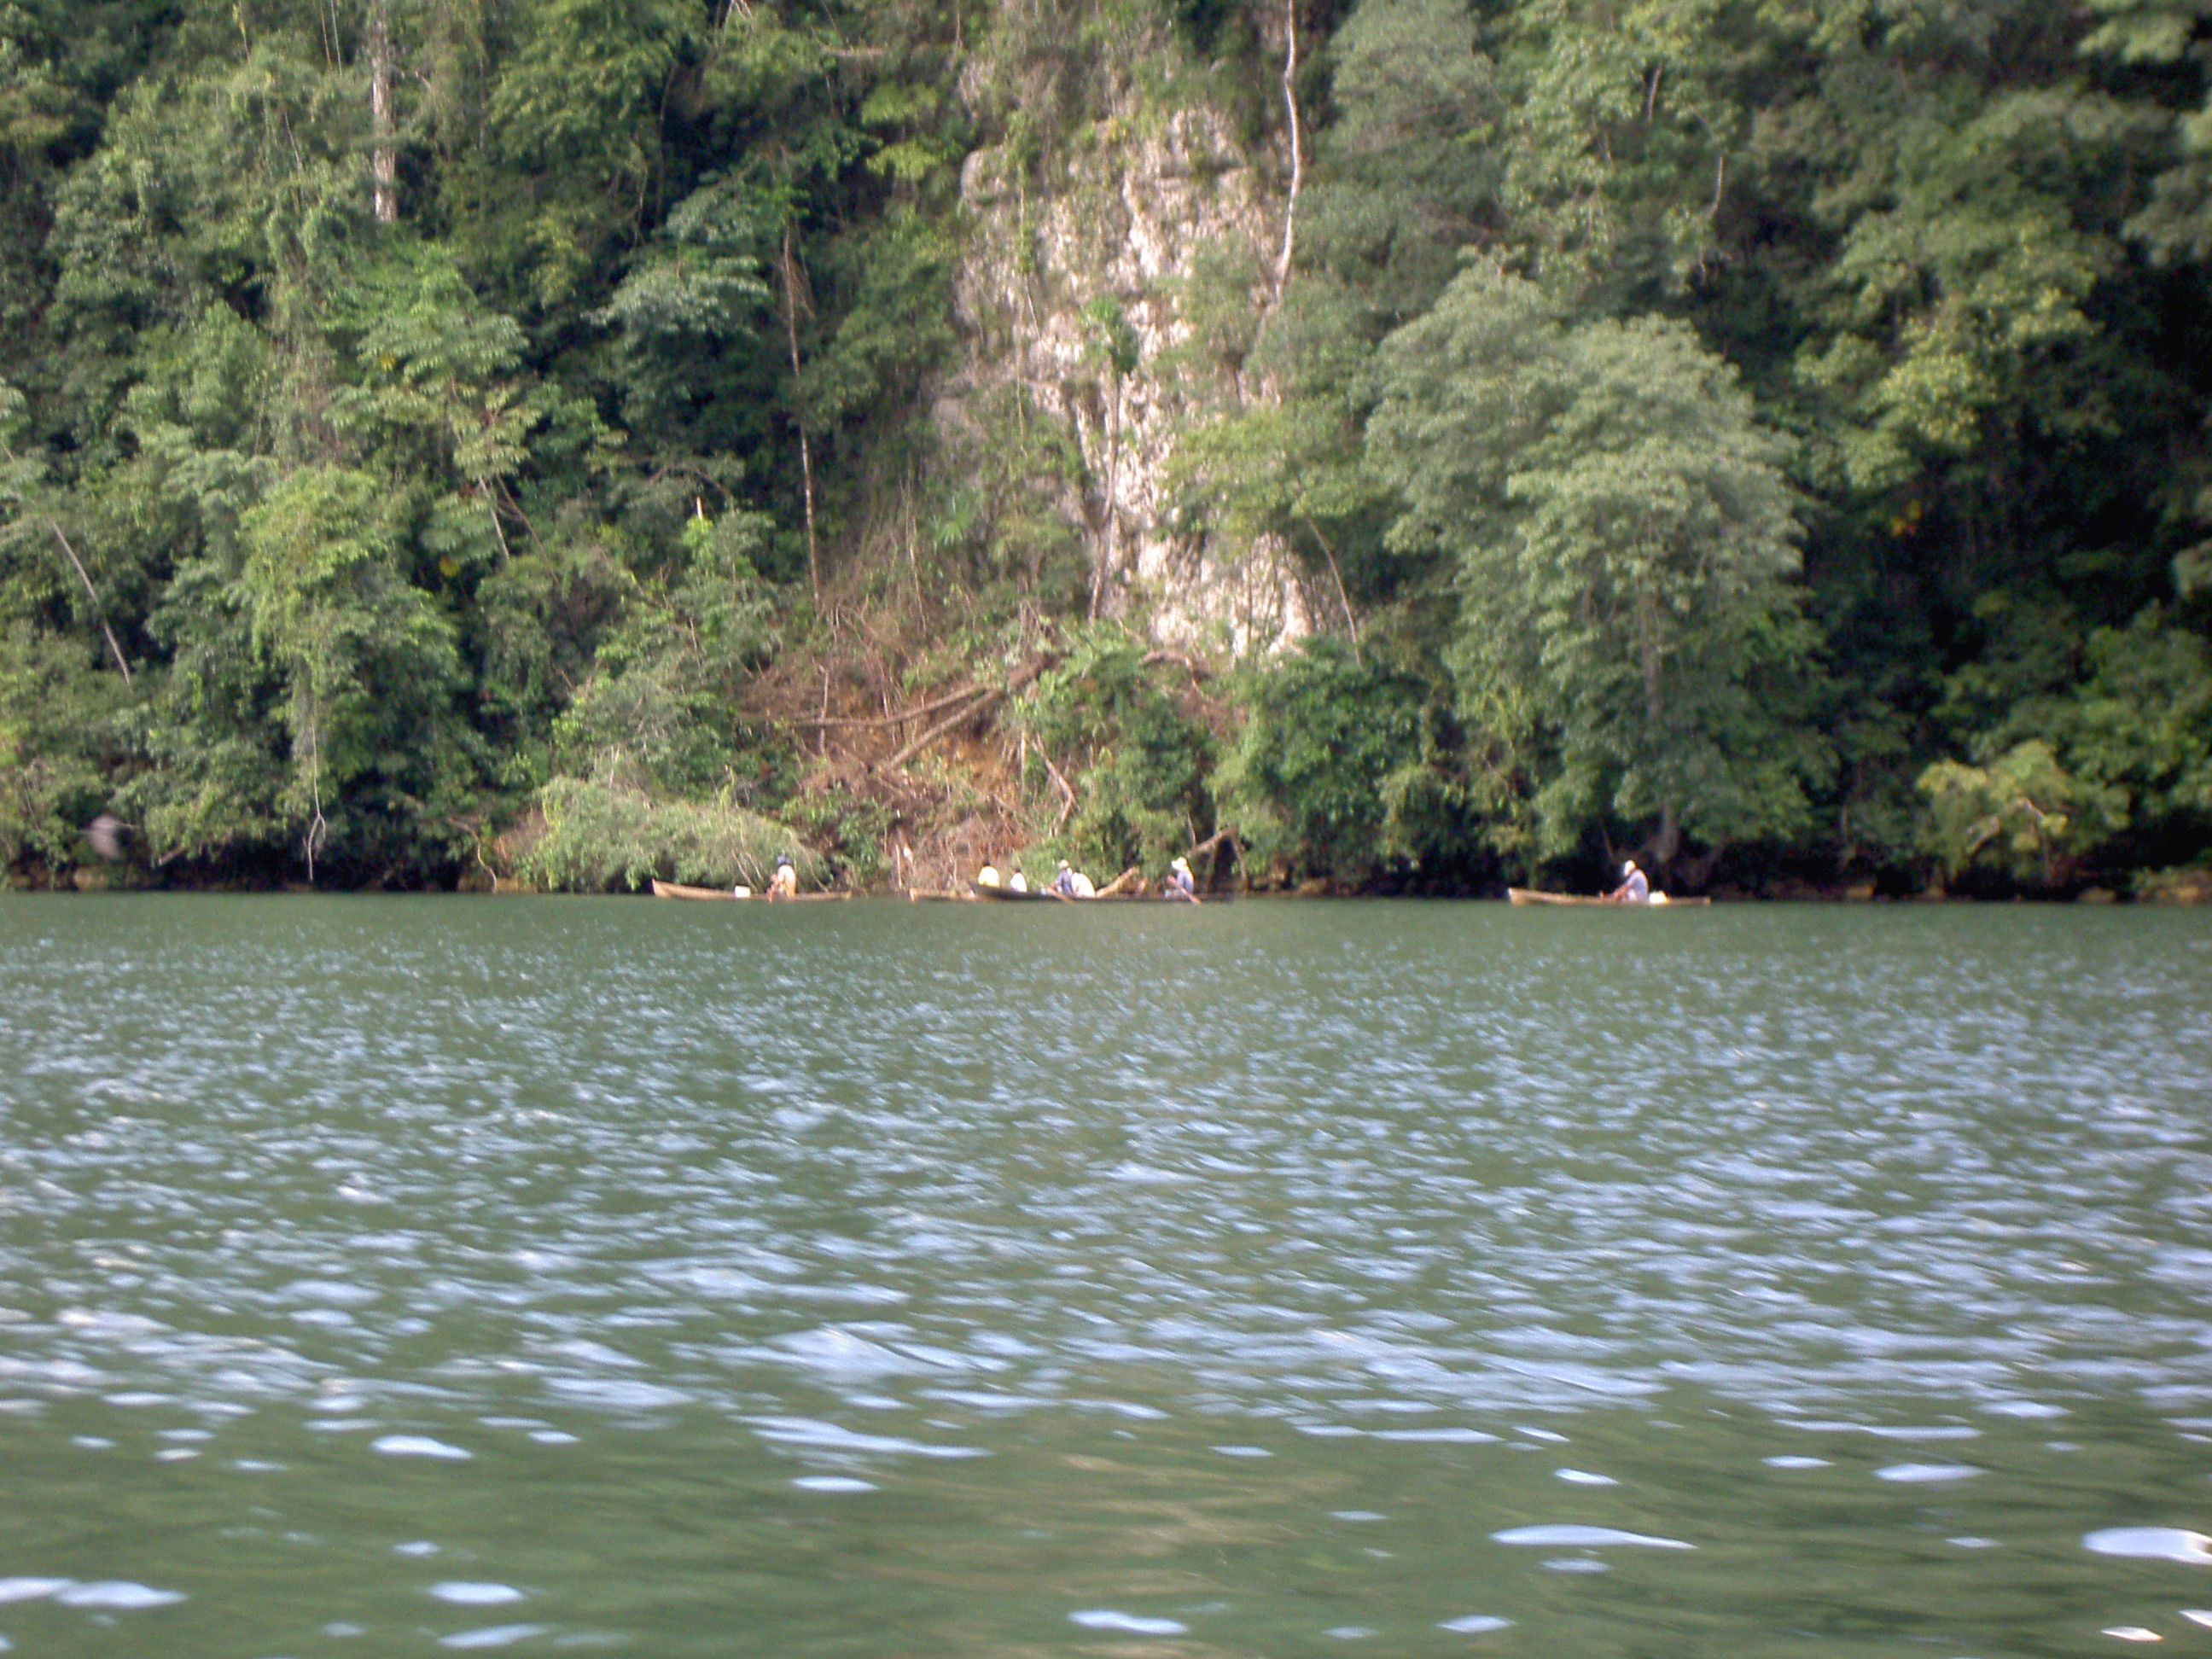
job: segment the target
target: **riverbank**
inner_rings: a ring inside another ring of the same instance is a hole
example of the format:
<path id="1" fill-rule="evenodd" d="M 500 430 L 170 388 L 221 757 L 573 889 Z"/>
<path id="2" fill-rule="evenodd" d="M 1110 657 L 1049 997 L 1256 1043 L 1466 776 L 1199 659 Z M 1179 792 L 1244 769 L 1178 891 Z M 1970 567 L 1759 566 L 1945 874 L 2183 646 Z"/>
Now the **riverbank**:
<path id="1" fill-rule="evenodd" d="M 2212 869 L 2148 872 L 2129 890 L 2090 885 L 2070 890 L 1884 892 L 1869 883 L 1821 887 L 1792 880 L 1762 889 L 1722 887 L 1701 896 L 1723 904 L 1966 904 L 2017 903 L 2187 907 L 2212 905 Z M 160 879 L 143 872 L 81 865 L 54 872 L 18 872 L 0 885 L 0 893 L 193 893 L 243 895 L 303 895 L 386 892 L 499 897 L 586 896 L 575 890 L 534 887 L 481 870 L 461 872 L 450 884 L 431 882 L 363 887 L 319 886 L 276 877 Z M 1297 901 L 1381 898 L 1443 902 L 1503 901 L 1505 884 L 1460 890 L 1435 890 L 1384 880 L 1359 886 L 1311 880 L 1296 884 L 1237 884 L 1225 890 L 1243 899 Z M 911 890 L 886 884 L 845 890 L 860 896 L 906 900 Z M 593 890 L 620 896 L 653 897 L 649 884 L 633 889 Z M 957 890 L 921 889 L 932 894 Z"/>

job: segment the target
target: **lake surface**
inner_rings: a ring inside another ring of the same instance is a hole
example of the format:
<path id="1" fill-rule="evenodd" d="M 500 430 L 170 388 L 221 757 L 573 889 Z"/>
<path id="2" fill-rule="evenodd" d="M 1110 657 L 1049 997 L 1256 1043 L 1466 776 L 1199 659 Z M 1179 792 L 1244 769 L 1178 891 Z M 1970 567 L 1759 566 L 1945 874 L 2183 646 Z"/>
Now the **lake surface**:
<path id="1" fill-rule="evenodd" d="M 1944 1659 L 2212 1650 L 2212 915 L 2127 909 L 1746 907 L 1648 915 L 1373 902 L 1107 908 L 152 896 L 0 899 L 0 1643 L 23 1655 L 303 1659 L 489 1650 L 810 1659 L 1496 1655 L 1543 1659 Z"/>

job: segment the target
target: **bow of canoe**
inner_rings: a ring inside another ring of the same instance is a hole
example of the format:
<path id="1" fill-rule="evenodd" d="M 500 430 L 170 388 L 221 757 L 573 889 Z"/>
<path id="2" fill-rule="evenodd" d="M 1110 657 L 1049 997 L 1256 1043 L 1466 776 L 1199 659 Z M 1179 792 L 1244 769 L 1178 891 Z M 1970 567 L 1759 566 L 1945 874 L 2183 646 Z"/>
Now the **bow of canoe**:
<path id="1" fill-rule="evenodd" d="M 655 878 L 651 881 L 652 892 L 655 897 L 708 901 L 734 901 L 737 896 L 731 890 L 702 888 L 666 882 Z"/>
<path id="2" fill-rule="evenodd" d="M 651 881 L 651 890 L 655 897 L 702 901 L 736 901 L 739 896 L 730 890 L 704 888 L 666 882 L 655 878 Z M 853 896 L 849 890 L 795 894 L 785 900 L 773 900 L 764 892 L 750 893 L 746 897 L 757 902 L 843 902 Z"/>

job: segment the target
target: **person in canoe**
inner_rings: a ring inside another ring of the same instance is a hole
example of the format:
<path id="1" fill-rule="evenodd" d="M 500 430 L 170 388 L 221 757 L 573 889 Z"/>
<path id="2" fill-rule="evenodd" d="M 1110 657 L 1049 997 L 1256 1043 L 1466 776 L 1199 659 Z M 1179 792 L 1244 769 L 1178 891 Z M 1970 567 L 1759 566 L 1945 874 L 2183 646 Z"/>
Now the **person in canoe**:
<path id="1" fill-rule="evenodd" d="M 1073 869 L 1068 860 L 1059 860 L 1057 871 L 1051 884 L 1051 890 L 1063 898 L 1073 900 L 1092 898 L 1096 893 L 1095 884 L 1087 876 Z"/>
<path id="2" fill-rule="evenodd" d="M 1161 896 L 1166 900 L 1195 904 L 1200 902 L 1195 890 L 1194 881 L 1186 857 L 1178 856 L 1172 862 L 1170 872 L 1163 883 Z"/>
<path id="3" fill-rule="evenodd" d="M 1622 868 L 1622 880 L 1619 886 L 1605 896 L 1608 902 L 1628 904 L 1646 904 L 1651 900 L 1649 880 L 1632 859 L 1625 862 Z"/>
<path id="4" fill-rule="evenodd" d="M 975 879 L 975 884 L 979 887 L 999 888 L 1002 885 L 1001 874 L 994 864 L 987 862 L 981 869 Z"/>
<path id="5" fill-rule="evenodd" d="M 789 855 L 778 855 L 774 872 L 765 896 L 770 901 L 795 899 L 798 896 L 796 870 Z"/>
<path id="6" fill-rule="evenodd" d="M 1024 893 L 1029 890 L 1026 876 L 1018 868 L 1012 871 L 1006 881 L 1006 890 L 1013 892 Z"/>

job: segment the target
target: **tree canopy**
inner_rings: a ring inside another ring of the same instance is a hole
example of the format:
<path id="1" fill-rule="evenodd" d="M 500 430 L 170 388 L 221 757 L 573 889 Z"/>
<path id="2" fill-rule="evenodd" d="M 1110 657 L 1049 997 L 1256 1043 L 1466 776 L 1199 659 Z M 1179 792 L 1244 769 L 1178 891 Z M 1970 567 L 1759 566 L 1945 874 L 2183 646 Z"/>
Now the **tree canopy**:
<path id="1" fill-rule="evenodd" d="M 781 848 L 849 880 L 908 871 L 919 845 L 1149 862 L 1227 832 L 1252 875 L 1467 890 L 1546 869 L 1577 880 L 1632 848 L 1679 884 L 2068 892 L 2203 861 L 2212 841 L 2212 104 L 2202 4 L 2142 0 L 834 0 L 806 8 L 690 0 L 22 0 L 0 9 L 0 865 L 24 883 L 98 862 L 82 830 L 102 813 L 130 826 L 121 879 L 635 885 L 651 873 L 726 881 Z M 1136 279 L 1034 264 L 1054 204 L 1102 224 L 1096 179 L 1152 170 L 1197 120 L 1230 149 L 1185 169 L 1189 258 Z M 1244 586 L 1261 563 L 1294 574 L 1305 635 L 1256 631 Z M 1180 599 L 1117 565 L 1139 540 L 1209 575 Z M 1257 230 L 1208 179 L 1244 167 L 1275 219 Z M 1157 522 L 1131 520 L 1136 475 L 1156 483 Z"/>

